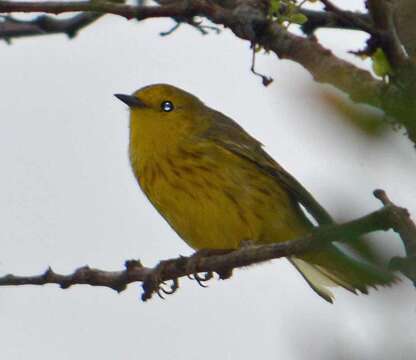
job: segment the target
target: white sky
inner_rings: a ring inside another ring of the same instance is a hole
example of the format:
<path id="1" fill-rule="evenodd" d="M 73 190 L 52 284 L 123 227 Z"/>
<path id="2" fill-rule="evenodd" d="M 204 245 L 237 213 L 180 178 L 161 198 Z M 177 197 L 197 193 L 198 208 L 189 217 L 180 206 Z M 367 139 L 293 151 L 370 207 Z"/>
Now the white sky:
<path id="1" fill-rule="evenodd" d="M 185 25 L 169 37 L 161 38 L 157 34 L 173 25 L 171 20 L 150 20 L 139 24 L 109 15 L 71 41 L 62 36 L 16 40 L 11 47 L 1 42 L 0 93 L 0 132 L 2 175 L 0 179 L 0 273 L 38 274 L 51 265 L 55 271 L 65 273 L 85 264 L 104 269 L 120 269 L 125 259 L 140 258 L 148 267 L 163 259 L 190 253 L 190 249 L 175 234 L 141 194 L 130 171 L 127 155 L 127 109 L 111 95 L 118 92 L 129 93 L 142 86 L 157 82 L 171 83 L 198 95 L 204 102 L 230 116 L 266 145 L 267 151 L 298 178 L 335 217 L 351 218 L 379 208 L 379 203 L 370 195 L 376 187 L 383 187 L 394 201 L 416 214 L 416 190 L 414 186 L 415 151 L 405 137 L 389 130 L 379 138 L 369 137 L 353 127 L 323 101 L 322 94 L 335 94 L 329 87 L 316 85 L 300 66 L 287 61 L 277 61 L 274 55 L 258 55 L 257 70 L 274 77 L 274 83 L 266 89 L 249 71 L 251 57 L 247 43 L 236 39 L 228 31 L 203 37 Z M 145 304 L 139 301 L 140 288 L 135 284 L 120 295 L 107 289 L 80 286 L 61 291 L 57 286 L 0 288 L 0 358 L 9 360 L 26 359 L 160 359 L 316 359 L 413 359 L 415 348 L 415 291 L 407 280 L 394 289 L 383 289 L 368 296 L 354 296 L 342 290 L 336 290 L 336 303 L 331 306 L 315 295 L 293 268 L 283 260 L 239 271 L 227 282 L 211 281 L 207 290 L 188 280 L 181 280 L 181 290 L 164 301 L 156 298 Z M 321 32 L 324 42 L 336 47 L 337 54 L 360 46 L 361 35 Z M 392 254 L 401 254 L 401 245 L 393 233 L 373 237 Z"/>

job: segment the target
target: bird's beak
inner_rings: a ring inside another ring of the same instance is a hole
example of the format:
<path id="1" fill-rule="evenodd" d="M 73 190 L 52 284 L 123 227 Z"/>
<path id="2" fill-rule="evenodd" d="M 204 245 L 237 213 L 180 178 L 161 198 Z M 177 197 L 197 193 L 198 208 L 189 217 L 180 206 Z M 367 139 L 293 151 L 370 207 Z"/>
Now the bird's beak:
<path id="1" fill-rule="evenodd" d="M 147 106 L 138 98 L 134 96 L 122 94 L 114 94 L 114 96 L 124 103 L 130 107 L 138 107 L 142 108 Z"/>

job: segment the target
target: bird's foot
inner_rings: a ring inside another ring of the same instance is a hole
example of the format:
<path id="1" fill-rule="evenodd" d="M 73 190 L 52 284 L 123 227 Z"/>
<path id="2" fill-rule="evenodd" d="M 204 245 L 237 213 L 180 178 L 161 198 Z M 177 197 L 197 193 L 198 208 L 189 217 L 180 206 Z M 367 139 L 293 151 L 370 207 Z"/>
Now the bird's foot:
<path id="1" fill-rule="evenodd" d="M 187 272 L 193 275 L 188 275 L 189 279 L 196 280 L 201 287 L 207 287 L 206 282 L 213 278 L 213 272 L 211 271 L 206 272 L 202 275 L 199 274 L 198 269 L 202 259 L 210 256 L 221 255 L 226 254 L 234 250 L 222 249 L 200 249 L 191 256 L 188 259 L 186 266 Z M 222 269 L 216 271 L 221 279 L 226 279 L 232 276 L 232 269 Z"/>
<path id="2" fill-rule="evenodd" d="M 173 260 L 167 260 L 165 261 L 160 261 L 158 265 L 147 275 L 142 284 L 143 292 L 141 299 L 145 301 L 151 298 L 155 292 L 160 298 L 164 299 L 164 295 L 169 295 L 174 293 L 179 287 L 179 282 L 177 278 L 170 280 L 172 282 L 168 286 L 168 288 L 163 287 L 166 286 L 166 281 L 163 280 L 163 275 L 167 267 L 171 265 L 177 261 Z"/>

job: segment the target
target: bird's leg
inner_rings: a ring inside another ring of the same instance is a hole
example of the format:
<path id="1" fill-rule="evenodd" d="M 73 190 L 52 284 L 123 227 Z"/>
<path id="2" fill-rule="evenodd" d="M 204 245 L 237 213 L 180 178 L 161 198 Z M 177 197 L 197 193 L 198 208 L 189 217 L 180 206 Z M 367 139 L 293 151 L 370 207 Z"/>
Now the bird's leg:
<path id="1" fill-rule="evenodd" d="M 179 288 L 179 284 L 178 279 L 171 279 L 172 283 L 169 290 L 165 289 L 162 285 L 167 284 L 163 280 L 163 274 L 166 268 L 172 264 L 176 264 L 177 260 L 175 259 L 170 260 L 160 261 L 158 265 L 147 275 L 143 282 L 142 286 L 143 290 L 142 299 L 144 302 L 152 297 L 153 293 L 157 293 L 160 298 L 164 299 L 163 293 L 167 295 L 172 294 Z"/>
<path id="2" fill-rule="evenodd" d="M 213 277 L 213 271 L 205 272 L 202 276 L 198 274 L 198 268 L 202 258 L 218 255 L 223 255 L 229 253 L 234 250 L 230 249 L 201 249 L 196 251 L 193 255 L 189 257 L 186 266 L 187 271 L 193 275 L 188 275 L 189 278 L 196 280 L 201 287 L 208 287 L 205 283 Z M 232 269 L 222 269 L 216 271 L 221 279 L 226 279 L 232 276 Z"/>

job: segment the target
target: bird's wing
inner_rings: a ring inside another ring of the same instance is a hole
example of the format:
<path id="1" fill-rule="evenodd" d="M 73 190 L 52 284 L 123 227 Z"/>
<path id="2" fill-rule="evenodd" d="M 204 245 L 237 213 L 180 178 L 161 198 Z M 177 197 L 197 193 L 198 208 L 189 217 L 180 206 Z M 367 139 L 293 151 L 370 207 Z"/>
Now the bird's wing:
<path id="1" fill-rule="evenodd" d="M 332 294 L 328 288 L 332 286 L 341 286 L 355 293 L 355 289 L 367 294 L 368 286 L 388 285 L 396 281 L 396 277 L 388 271 L 355 259 L 345 254 L 333 244 L 329 244 L 318 253 L 313 253 L 300 257 L 290 257 L 290 260 L 315 291 L 327 301 L 332 302 Z M 268 155 L 262 148 L 262 144 L 248 134 L 236 122 L 220 113 L 216 112 L 209 117 L 215 119 L 211 126 L 201 135 L 215 142 L 223 148 L 255 164 L 259 170 L 270 176 L 282 187 L 286 189 L 297 205 L 302 204 L 320 225 L 334 223 L 333 219 L 326 211 L 300 183 Z"/>
<path id="2" fill-rule="evenodd" d="M 210 110 L 214 112 L 209 114 L 209 119 L 215 119 L 210 126 L 201 136 L 215 142 L 220 146 L 237 155 L 253 163 L 262 171 L 275 179 L 281 186 L 285 188 L 295 201 L 301 204 L 313 217 L 319 225 L 329 224 L 334 222 L 328 213 L 300 183 L 263 150 L 261 143 L 247 133 L 244 129 L 231 119 L 223 114 L 214 110 Z"/>

